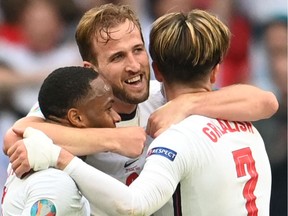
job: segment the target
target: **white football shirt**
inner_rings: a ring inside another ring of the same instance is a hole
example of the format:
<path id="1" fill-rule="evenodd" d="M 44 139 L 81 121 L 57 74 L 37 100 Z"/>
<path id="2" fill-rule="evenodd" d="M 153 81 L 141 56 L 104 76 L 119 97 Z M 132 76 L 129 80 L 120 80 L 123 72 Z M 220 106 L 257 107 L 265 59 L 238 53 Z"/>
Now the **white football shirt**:
<path id="1" fill-rule="evenodd" d="M 212 215 L 231 216 L 253 215 L 268 216 L 271 186 L 271 172 L 268 158 L 262 138 L 254 126 L 248 122 L 233 122 L 208 118 L 195 115 L 187 118 L 178 124 L 173 126 L 156 138 L 149 147 L 144 168 L 138 178 L 128 187 L 105 174 L 93 168 L 76 158 L 64 169 L 76 182 L 80 189 L 90 202 L 90 206 L 97 206 L 99 212 L 103 211 L 108 215 L 150 215 L 162 206 L 173 196 L 173 207 L 166 215 L 195 215 L 208 216 Z M 101 199 L 91 196 L 93 192 L 100 195 Z M 89 182 L 85 181 L 89 175 Z M 97 184 L 90 184 L 90 182 L 97 182 Z"/>
<path id="2" fill-rule="evenodd" d="M 90 215 L 90 207 L 88 201 L 80 193 L 74 181 L 65 172 L 52 168 L 45 170 L 36 172 L 28 175 L 22 179 L 18 178 L 13 173 L 10 165 L 8 168 L 9 175 L 4 188 L 2 200 L 2 212 L 3 216 L 17 216 L 24 215 L 22 216 L 33 215 L 60 215 L 83 216 Z"/>
<path id="3" fill-rule="evenodd" d="M 137 158 L 133 159 L 117 154 L 110 152 L 106 152 L 90 155 L 86 157 L 85 162 L 98 169 L 117 179 L 127 185 L 130 185 L 139 175 L 142 169 L 145 162 L 146 153 L 149 146 L 153 139 L 148 135 L 145 146 L 142 155 Z M 145 102 L 138 104 L 135 116 L 131 119 L 117 123 L 117 127 L 138 126 L 146 128 L 147 122 L 150 114 L 158 108 L 166 103 L 166 98 L 165 100 L 162 87 L 159 82 L 155 80 L 151 80 L 150 83 L 149 94 L 149 98 Z M 44 118 L 44 117 L 39 108 L 39 106 L 37 102 L 31 109 L 28 116 L 34 116 Z M 95 214 L 98 211 L 92 208 L 92 213 Z M 155 216 L 160 216 L 164 214 L 155 214 Z"/>

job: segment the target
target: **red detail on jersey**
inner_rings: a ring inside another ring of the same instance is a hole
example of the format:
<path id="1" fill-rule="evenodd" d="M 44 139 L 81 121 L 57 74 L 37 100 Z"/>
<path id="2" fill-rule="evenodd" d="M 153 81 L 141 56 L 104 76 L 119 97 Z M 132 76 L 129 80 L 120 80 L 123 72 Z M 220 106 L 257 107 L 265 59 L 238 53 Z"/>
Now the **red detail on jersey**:
<path id="1" fill-rule="evenodd" d="M 128 186 L 140 175 L 135 172 L 134 172 L 128 176 L 126 180 L 126 185 Z"/>
<path id="2" fill-rule="evenodd" d="M 249 147 L 241 149 L 232 152 L 236 166 L 237 176 L 239 178 L 247 175 L 246 170 L 247 168 L 248 173 L 251 177 L 246 183 L 243 190 L 243 195 L 246 200 L 247 200 L 246 204 L 246 208 L 248 213 L 248 216 L 257 216 L 258 214 L 258 209 L 256 205 L 256 197 L 254 194 L 254 190 L 255 190 L 258 179 L 258 174 L 255 166 L 255 162 L 253 158 L 252 153 Z"/>
<path id="3" fill-rule="evenodd" d="M 5 196 L 7 192 L 7 187 L 4 186 L 3 191 L 1 202 L 1 204 L 3 204 Z"/>
<path id="4" fill-rule="evenodd" d="M 226 120 L 222 120 L 218 119 L 217 118 L 218 124 L 214 123 L 215 122 L 210 122 L 206 124 L 206 127 L 202 127 L 204 128 L 202 130 L 204 134 L 210 138 L 212 142 L 218 142 L 219 137 L 220 138 L 227 133 L 241 132 L 245 132 L 254 133 L 252 126 L 253 125 L 249 122 L 230 122 Z"/>

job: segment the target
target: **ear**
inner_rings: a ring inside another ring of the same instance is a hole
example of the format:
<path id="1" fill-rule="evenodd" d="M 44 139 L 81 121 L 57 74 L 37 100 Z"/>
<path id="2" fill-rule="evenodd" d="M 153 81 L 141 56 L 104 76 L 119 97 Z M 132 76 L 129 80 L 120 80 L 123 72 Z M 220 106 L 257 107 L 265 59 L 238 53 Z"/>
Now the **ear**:
<path id="1" fill-rule="evenodd" d="M 84 119 L 81 113 L 78 109 L 74 108 L 72 108 L 68 110 L 67 117 L 70 123 L 75 127 L 82 128 L 86 127 L 84 120 Z"/>
<path id="2" fill-rule="evenodd" d="M 154 61 L 152 62 L 152 66 L 154 73 L 155 77 L 159 82 L 163 82 L 163 80 L 164 80 L 162 75 L 158 68 L 158 66 L 156 62 Z"/>
<path id="3" fill-rule="evenodd" d="M 213 84 L 216 82 L 216 77 L 220 69 L 220 65 L 218 63 L 212 70 L 210 77 L 210 83 Z"/>
<path id="4" fill-rule="evenodd" d="M 94 68 L 94 65 L 91 63 L 87 61 L 83 61 L 83 67 L 88 68 Z"/>

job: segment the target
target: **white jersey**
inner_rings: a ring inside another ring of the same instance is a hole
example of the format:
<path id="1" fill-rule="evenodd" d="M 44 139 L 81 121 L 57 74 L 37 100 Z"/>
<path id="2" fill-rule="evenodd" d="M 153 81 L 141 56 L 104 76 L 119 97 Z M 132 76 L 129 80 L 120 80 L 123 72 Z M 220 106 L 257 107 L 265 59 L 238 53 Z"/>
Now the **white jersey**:
<path id="1" fill-rule="evenodd" d="M 139 158 L 133 159 L 117 154 L 111 152 L 99 153 L 87 156 L 85 162 L 106 173 L 117 179 L 122 182 L 128 185 L 137 178 L 144 165 L 146 153 L 150 143 L 152 142 L 152 138 L 148 135 L 146 142 L 145 148 L 142 155 Z M 153 79 L 150 83 L 150 90 L 149 99 L 142 103 L 138 105 L 134 118 L 126 121 L 122 121 L 119 123 L 117 123 L 117 127 L 138 126 L 146 128 L 147 122 L 150 114 L 166 102 L 162 92 L 161 86 L 159 82 Z M 29 116 L 35 116 L 39 117 L 44 118 L 39 107 L 38 103 L 33 106 L 28 115 Z"/>
<path id="2" fill-rule="evenodd" d="M 262 138 L 254 126 L 248 122 L 231 122 L 194 115 L 187 118 L 178 124 L 171 127 L 154 140 L 148 150 L 146 162 L 142 171 L 138 178 L 128 187 L 105 174 L 94 169 L 77 158 L 73 159 L 65 170 L 76 182 L 83 194 L 88 198 L 91 206 L 97 206 L 99 212 L 103 211 L 108 215 L 150 215 L 166 203 L 173 194 L 173 208 L 168 211 L 166 215 L 194 215 L 209 216 L 213 215 L 230 216 L 243 216 L 249 215 L 268 216 L 271 186 L 271 172 L 268 158 Z M 101 198 L 89 195 L 92 193 L 98 194 Z"/>
<path id="3" fill-rule="evenodd" d="M 50 215 L 64 216 L 68 215 L 75 216 L 86 216 L 90 215 L 90 207 L 88 201 L 79 192 L 79 191 L 71 177 L 64 172 L 56 169 L 50 168 L 46 170 L 36 172 L 28 175 L 22 179 L 17 178 L 9 166 L 10 175 L 9 175 L 4 188 L 2 200 L 2 214 L 5 216 Z"/>
<path id="4" fill-rule="evenodd" d="M 146 144 L 142 154 L 137 158 L 133 159 L 117 154 L 110 152 L 106 152 L 90 155 L 86 157 L 85 162 L 98 169 L 117 179 L 127 185 L 130 185 L 139 175 L 144 166 L 146 153 L 149 146 L 153 139 L 149 136 L 147 136 Z M 117 123 L 117 127 L 138 126 L 146 128 L 147 122 L 150 114 L 158 108 L 166 103 L 163 91 L 159 82 L 155 80 L 150 81 L 149 98 L 145 102 L 141 103 L 137 106 L 136 115 L 132 119 L 124 121 Z M 28 116 L 35 116 L 39 117 L 44 118 L 43 114 L 42 114 L 38 104 L 35 104 L 29 112 Z M 98 211 L 92 208 L 92 214 L 93 214 Z M 160 214 L 155 214 L 155 216 L 166 215 L 158 213 Z"/>
<path id="5" fill-rule="evenodd" d="M 99 153 L 92 155 L 87 156 L 85 162 L 102 171 L 117 179 L 127 185 L 130 185 L 138 176 L 143 168 L 145 162 L 145 158 L 147 150 L 149 146 L 153 139 L 149 136 L 147 136 L 145 147 L 142 154 L 138 158 L 134 159 L 129 158 L 121 155 L 110 152 L 104 153 Z M 145 102 L 138 105 L 134 118 L 124 121 L 117 123 L 117 127 L 138 126 L 146 128 L 147 122 L 150 115 L 157 108 L 164 104 L 165 102 L 161 92 L 159 82 L 151 81 L 150 91 L 150 95 L 149 99 Z"/>

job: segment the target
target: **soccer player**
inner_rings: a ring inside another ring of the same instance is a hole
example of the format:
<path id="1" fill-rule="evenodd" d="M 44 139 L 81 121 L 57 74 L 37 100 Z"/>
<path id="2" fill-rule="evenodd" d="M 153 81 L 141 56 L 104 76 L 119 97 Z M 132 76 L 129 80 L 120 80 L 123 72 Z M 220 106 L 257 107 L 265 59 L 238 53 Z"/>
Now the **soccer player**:
<path id="1" fill-rule="evenodd" d="M 97 72 L 90 68 L 78 67 L 64 67 L 54 71 L 44 80 L 39 93 L 39 105 L 42 112 L 48 122 L 79 128 L 94 127 L 101 127 L 114 128 L 116 122 L 120 121 L 120 116 L 114 111 L 112 107 L 114 100 L 111 86 Z M 28 174 L 20 180 L 11 170 L 5 185 L 2 205 L 3 215 L 49 215 L 79 215 L 90 215 L 90 207 L 88 201 L 82 196 L 74 182 L 66 173 L 50 167 L 49 169 Z M 41 142 L 41 137 L 35 137 L 34 142 Z M 39 154 L 32 154 L 36 161 Z M 48 150 L 43 147 L 42 151 Z M 25 136 L 30 133 L 28 131 Z"/>
<path id="2" fill-rule="evenodd" d="M 78 25 L 76 32 L 76 39 L 84 66 L 94 68 L 106 78 L 111 85 L 115 95 L 114 109 L 122 116 L 122 124 L 146 127 L 149 134 L 154 137 L 172 124 L 191 114 L 199 114 L 211 117 L 223 118 L 231 120 L 244 120 L 251 121 L 268 118 L 275 113 L 278 108 L 278 103 L 274 94 L 248 85 L 234 85 L 211 92 L 204 92 L 191 95 L 187 94 L 170 101 L 160 108 L 166 101 L 163 90 L 157 81 L 150 81 L 150 97 L 146 100 L 149 94 L 149 83 L 150 71 L 148 55 L 145 49 L 140 23 L 134 12 L 129 7 L 121 5 L 106 4 L 91 9 L 84 14 Z M 42 130 L 57 143 L 77 155 L 85 155 L 103 151 L 108 151 L 131 157 L 135 157 L 141 154 L 145 140 L 144 131 L 136 127 L 131 128 L 103 129 L 88 129 L 82 130 L 46 124 L 44 120 L 38 117 L 42 114 L 33 108 L 31 113 L 26 117 L 15 123 L 14 128 L 23 128 L 30 126 Z M 15 143 L 15 134 L 10 129 L 5 138 L 4 153 Z M 83 147 L 78 146 L 79 141 L 83 142 Z M 75 139 L 69 139 L 72 133 Z M 134 136 L 130 136 L 133 132 Z"/>
<path id="3" fill-rule="evenodd" d="M 24 129 L 29 126 L 42 130 L 58 144 L 77 156 L 88 155 L 86 162 L 123 182 L 128 185 L 136 179 L 143 167 L 148 146 L 152 139 L 173 123 L 177 122 L 192 114 L 198 114 L 232 120 L 244 120 L 251 121 L 269 117 L 277 111 L 278 104 L 274 95 L 249 85 L 237 85 L 228 87 L 215 91 L 184 94 L 166 103 L 165 93 L 158 81 L 150 81 L 150 76 L 148 55 L 145 49 L 141 28 L 138 19 L 132 10 L 126 6 L 119 6 L 109 4 L 93 8 L 85 13 L 79 23 L 76 32 L 76 39 L 84 66 L 94 68 L 105 77 L 112 87 L 115 101 L 113 108 L 120 114 L 122 121 L 118 123 L 116 129 L 78 129 L 65 127 L 58 125 L 50 125 L 44 122 L 39 112 L 31 112 L 28 117 L 16 123 L 14 128 Z M 11 130 L 6 137 L 4 149 L 11 155 L 13 151 L 7 149 L 14 144 L 16 138 L 10 138 L 15 136 Z M 18 156 L 14 164 L 26 163 L 26 172 L 31 168 L 27 160 L 17 161 Z M 145 128 L 150 136 L 146 137 Z"/>
<path id="4" fill-rule="evenodd" d="M 240 215 L 269 215 L 269 206 L 271 183 L 271 172 L 268 158 L 262 138 L 255 127 L 249 122 L 230 121 L 205 117 L 200 115 L 192 115 L 179 123 L 169 128 L 156 138 L 149 147 L 145 165 L 140 175 L 129 187 L 86 164 L 63 149 L 58 158 L 57 164 L 58 168 L 63 169 L 77 182 L 82 193 L 86 196 L 92 206 L 97 207 L 100 215 L 116 215 L 150 215 L 162 206 L 173 196 L 173 209 L 166 205 L 162 212 L 166 215 L 219 215 L 223 216 Z M 230 33 L 227 27 L 216 17 L 202 10 L 193 10 L 188 13 L 173 13 L 162 16 L 153 23 L 150 35 L 150 51 L 156 78 L 163 83 L 168 101 L 182 94 L 210 91 L 219 71 L 219 65 L 227 52 L 230 40 Z M 40 145 L 33 146 L 29 145 L 27 149 L 28 154 Z M 43 137 L 48 144 L 50 139 Z"/>

